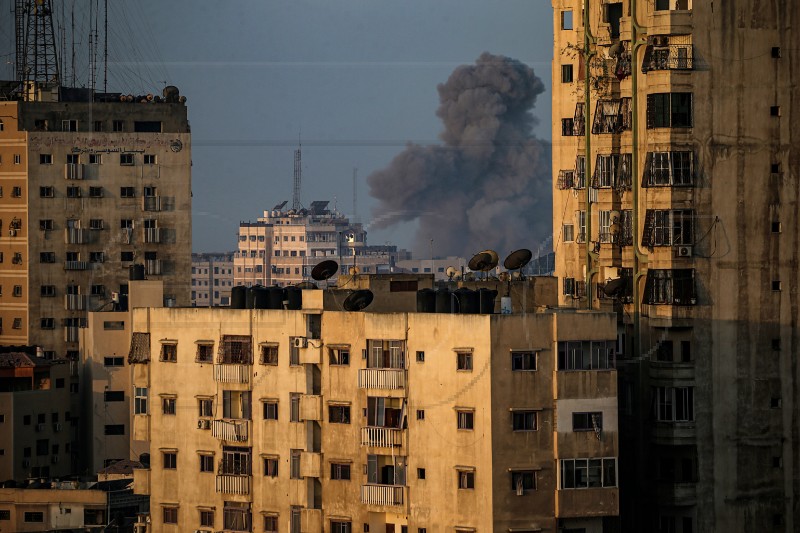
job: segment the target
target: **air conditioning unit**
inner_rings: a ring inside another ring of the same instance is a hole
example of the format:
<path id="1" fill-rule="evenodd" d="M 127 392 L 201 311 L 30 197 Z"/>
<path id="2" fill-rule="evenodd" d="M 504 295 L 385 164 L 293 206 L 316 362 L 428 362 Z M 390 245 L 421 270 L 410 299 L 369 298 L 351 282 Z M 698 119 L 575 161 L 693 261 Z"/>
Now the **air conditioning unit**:
<path id="1" fill-rule="evenodd" d="M 308 339 L 304 337 L 297 337 L 295 338 L 294 339 L 294 344 L 293 344 L 295 348 L 306 348 L 308 344 Z"/>
<path id="2" fill-rule="evenodd" d="M 692 257 L 692 246 L 680 246 L 676 247 L 675 252 L 676 257 Z"/>
<path id="3" fill-rule="evenodd" d="M 43 432 L 45 428 L 45 424 L 37 424 L 36 427 L 36 431 L 39 432 Z"/>
<path id="4" fill-rule="evenodd" d="M 211 420 L 207 419 L 199 419 L 198 422 L 198 429 L 208 430 L 211 426 Z"/>
<path id="5" fill-rule="evenodd" d="M 23 468 L 26 468 L 30 467 L 30 460 L 28 459 L 23 459 L 22 464 Z"/>
<path id="6" fill-rule="evenodd" d="M 13 237 L 17 235 L 17 230 L 12 228 L 12 229 L 9 230 L 9 235 Z"/>

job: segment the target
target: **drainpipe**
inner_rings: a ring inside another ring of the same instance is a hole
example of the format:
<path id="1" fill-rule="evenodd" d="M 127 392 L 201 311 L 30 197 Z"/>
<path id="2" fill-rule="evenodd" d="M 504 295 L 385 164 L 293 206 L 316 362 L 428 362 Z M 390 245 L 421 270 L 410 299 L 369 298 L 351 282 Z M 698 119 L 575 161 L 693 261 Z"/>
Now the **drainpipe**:
<path id="1" fill-rule="evenodd" d="M 597 272 L 597 268 L 594 264 L 599 256 L 592 250 L 590 238 L 592 227 L 591 222 L 592 218 L 590 181 L 591 173 L 591 126 L 590 121 L 591 117 L 590 106 L 590 58 L 595 55 L 593 48 L 596 41 L 591 33 L 590 22 L 590 0 L 584 0 L 583 18 L 584 36 L 584 124 L 585 146 L 585 161 L 584 178 L 586 206 L 585 217 L 585 247 L 586 267 L 585 286 L 587 302 L 587 309 L 592 309 L 593 301 L 592 278 Z"/>
<path id="2" fill-rule="evenodd" d="M 632 218 L 632 228 L 634 256 L 633 300 L 634 344 L 634 356 L 638 357 L 641 352 L 640 339 L 640 330 L 641 296 L 639 288 L 640 279 L 646 274 L 647 255 L 641 251 L 639 237 L 639 220 L 640 208 L 639 204 L 640 182 L 638 178 L 639 149 L 638 82 L 638 68 L 637 53 L 640 47 L 646 44 L 646 40 L 639 40 L 639 35 L 647 32 L 639 25 L 637 17 L 637 0 L 632 0 L 630 6 L 631 27 L 632 35 L 631 61 L 632 93 L 632 140 L 633 144 L 632 155 L 632 191 L 633 195 Z"/>

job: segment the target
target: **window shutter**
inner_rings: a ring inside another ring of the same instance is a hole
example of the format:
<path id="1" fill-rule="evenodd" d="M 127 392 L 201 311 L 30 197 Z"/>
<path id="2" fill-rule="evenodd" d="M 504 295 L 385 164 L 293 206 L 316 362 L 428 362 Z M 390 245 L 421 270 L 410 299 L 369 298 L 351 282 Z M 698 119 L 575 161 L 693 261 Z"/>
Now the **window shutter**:
<path id="1" fill-rule="evenodd" d="M 646 125 L 649 130 L 655 127 L 655 118 L 656 112 L 655 108 L 657 95 L 653 94 L 649 94 L 647 97 L 647 102 Z"/>
<path id="2" fill-rule="evenodd" d="M 599 153 L 596 157 L 595 167 L 592 174 L 591 187 L 595 188 L 599 188 L 599 178 L 598 171 L 600 167 L 601 160 L 601 156 Z"/>
<path id="3" fill-rule="evenodd" d="M 642 176 L 641 187 L 645 188 L 649 187 L 649 184 L 651 180 L 651 169 L 653 156 L 652 152 L 647 152 Z"/>
<path id="4" fill-rule="evenodd" d="M 650 304 L 652 301 L 652 294 L 654 282 L 653 277 L 651 271 L 648 270 L 646 278 L 645 287 L 643 293 L 642 300 L 642 304 Z"/>

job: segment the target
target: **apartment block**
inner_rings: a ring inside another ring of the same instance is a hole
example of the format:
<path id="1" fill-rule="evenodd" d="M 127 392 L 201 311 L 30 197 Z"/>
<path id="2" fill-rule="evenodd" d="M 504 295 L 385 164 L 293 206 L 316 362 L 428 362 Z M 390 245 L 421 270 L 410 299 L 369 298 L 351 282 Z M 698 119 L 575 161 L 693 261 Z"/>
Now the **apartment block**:
<path id="1" fill-rule="evenodd" d="M 798 268 L 795 251 L 800 222 L 795 206 L 800 191 L 792 154 L 798 145 L 789 118 L 800 103 L 794 90 L 799 63 L 791 45 L 800 14 L 791 2 L 700 2 L 689 0 L 553 0 L 555 37 L 553 63 L 553 214 L 561 306 L 615 311 L 622 354 L 619 360 L 621 487 L 622 530 L 686 533 L 697 531 L 796 531 L 800 525 L 798 498 L 800 483 L 792 459 L 798 447 L 797 369 L 792 361 L 797 349 Z"/>
<path id="2" fill-rule="evenodd" d="M 136 493 L 151 495 L 151 531 L 389 531 L 614 531 L 619 515 L 616 338 L 616 320 L 612 313 L 550 310 L 502 315 L 399 312 L 345 312 L 338 310 L 347 291 L 303 290 L 301 310 L 199 308 L 134 309 L 129 359 L 137 395 L 133 418 L 133 438 L 151 443 L 151 467 L 134 470 Z"/>
<path id="3" fill-rule="evenodd" d="M 200 254 L 192 254 L 191 304 L 195 307 L 207 307 L 226 306 L 230 305 L 230 297 L 234 279 L 233 272 L 234 267 L 233 260 L 234 253 L 215 254 L 210 252 Z"/>
<path id="4" fill-rule="evenodd" d="M 0 82 L 0 280 L 0 345 L 41 345 L 46 357 L 77 357 L 79 329 L 86 326 L 86 312 L 110 307 L 113 293 L 123 292 L 129 265 L 144 264 L 148 278 L 164 280 L 165 299 L 180 305 L 189 305 L 191 234 L 191 146 L 186 107 L 174 87 L 165 92 L 165 98 L 148 96 L 136 97 L 49 85 L 34 85 L 19 93 L 19 82 Z"/>

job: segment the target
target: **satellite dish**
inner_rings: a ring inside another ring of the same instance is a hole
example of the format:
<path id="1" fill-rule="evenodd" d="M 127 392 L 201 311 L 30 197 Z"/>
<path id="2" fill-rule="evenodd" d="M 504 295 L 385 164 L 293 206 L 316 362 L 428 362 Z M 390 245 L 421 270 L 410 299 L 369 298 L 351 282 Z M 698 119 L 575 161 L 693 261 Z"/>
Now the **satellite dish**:
<path id="1" fill-rule="evenodd" d="M 355 291 L 348 296 L 343 303 L 343 307 L 346 311 L 353 312 L 361 311 L 367 307 L 372 303 L 374 296 L 372 291 L 365 289 Z"/>
<path id="2" fill-rule="evenodd" d="M 333 260 L 325 260 L 316 265 L 312 270 L 311 275 L 312 278 L 317 281 L 327 280 L 328 279 L 338 272 L 339 266 L 337 262 Z"/>
<path id="3" fill-rule="evenodd" d="M 472 257 L 468 264 L 468 268 L 473 271 L 489 271 L 497 266 L 499 259 L 497 253 L 492 250 L 485 250 Z"/>
<path id="4" fill-rule="evenodd" d="M 452 280 L 454 276 L 458 273 L 458 270 L 454 267 L 449 265 L 446 269 L 446 274 L 449 280 Z"/>
<path id="5" fill-rule="evenodd" d="M 522 268 L 528 264 L 532 257 L 532 252 L 527 249 L 521 249 L 511 253 L 504 261 L 503 266 L 508 270 L 517 270 Z"/>
<path id="6" fill-rule="evenodd" d="M 348 271 L 350 275 L 356 275 L 360 273 L 360 268 L 357 266 L 353 266 L 349 267 Z"/>
<path id="7" fill-rule="evenodd" d="M 505 282 L 509 281 L 510 277 L 509 273 L 507 272 L 501 272 L 499 276 L 499 281 L 504 282 Z"/>

